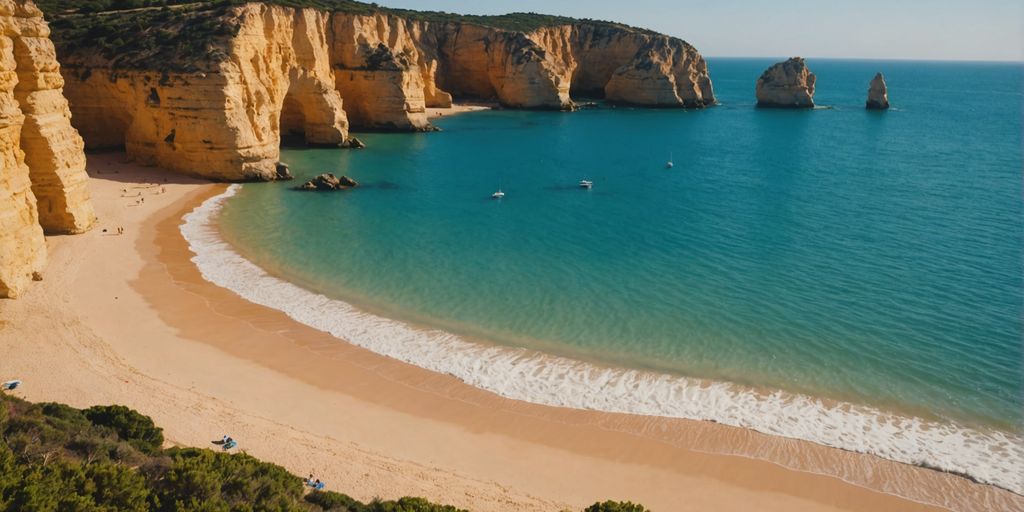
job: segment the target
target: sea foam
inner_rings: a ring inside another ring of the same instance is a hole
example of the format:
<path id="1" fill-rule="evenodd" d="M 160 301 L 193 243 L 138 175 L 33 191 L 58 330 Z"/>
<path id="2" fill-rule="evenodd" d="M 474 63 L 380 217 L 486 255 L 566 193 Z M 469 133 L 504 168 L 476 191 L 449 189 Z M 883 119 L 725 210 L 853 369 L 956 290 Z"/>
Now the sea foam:
<path id="1" fill-rule="evenodd" d="M 214 219 L 225 201 L 237 193 L 241 185 L 232 185 L 221 194 L 207 200 L 184 217 L 181 232 L 195 255 L 192 259 L 205 279 L 254 303 L 280 310 L 299 322 L 366 349 L 430 370 L 451 375 L 470 385 L 510 398 L 544 405 L 644 415 L 705 420 L 873 455 L 904 463 L 927 466 L 965 475 L 1024 495 L 1024 439 L 1019 434 L 974 428 L 893 414 L 868 406 L 846 403 L 829 403 L 813 397 L 779 391 L 767 394 L 727 383 L 706 381 L 637 370 L 606 368 L 583 362 L 529 350 L 478 344 L 441 330 L 426 330 L 362 311 L 345 302 L 314 293 L 273 276 L 234 251 L 220 236 Z"/>

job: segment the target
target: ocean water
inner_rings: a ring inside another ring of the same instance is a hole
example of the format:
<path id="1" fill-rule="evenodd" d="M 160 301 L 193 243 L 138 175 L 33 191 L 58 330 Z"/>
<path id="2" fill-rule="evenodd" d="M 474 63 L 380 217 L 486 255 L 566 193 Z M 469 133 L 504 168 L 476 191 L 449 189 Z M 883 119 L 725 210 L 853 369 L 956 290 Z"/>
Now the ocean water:
<path id="1" fill-rule="evenodd" d="M 324 171 L 353 176 L 364 186 L 335 194 L 294 192 L 287 183 L 238 186 L 196 211 L 183 228 L 206 278 L 350 341 L 513 398 L 566 406 L 706 419 L 961 472 L 1024 493 L 1024 353 L 1022 349 L 1022 68 L 1021 64 L 808 60 L 818 79 L 814 111 L 757 110 L 753 83 L 772 59 L 712 59 L 709 64 L 720 106 L 698 111 L 597 108 L 574 113 L 497 111 L 446 117 L 435 122 L 444 132 L 424 134 L 361 134 L 366 150 L 290 149 L 282 157 L 301 181 Z M 877 70 L 886 73 L 893 110 L 871 113 L 863 108 L 868 83 Z M 580 179 L 594 180 L 592 191 L 576 187 Z M 498 202 L 488 196 L 499 187 L 508 195 Z M 663 166 L 671 153 L 676 167 Z"/>

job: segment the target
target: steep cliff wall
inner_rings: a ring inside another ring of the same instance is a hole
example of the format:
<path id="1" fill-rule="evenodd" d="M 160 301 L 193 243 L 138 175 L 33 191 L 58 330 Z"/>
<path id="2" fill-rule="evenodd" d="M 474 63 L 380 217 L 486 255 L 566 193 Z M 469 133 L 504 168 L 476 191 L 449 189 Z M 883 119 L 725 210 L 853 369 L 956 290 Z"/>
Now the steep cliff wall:
<path id="1" fill-rule="evenodd" d="M 20 147 L 21 129 L 25 118 L 14 95 L 17 80 L 16 63 L 14 56 L 13 31 L 15 26 L 13 22 L 14 7 L 10 1 L 0 1 L 0 25 L 3 32 L 0 38 L 0 163 L 2 167 L 0 171 L 0 297 L 17 296 L 35 272 L 42 270 L 46 255 L 43 232 L 38 222 L 36 199 L 31 190 L 28 167 L 24 162 L 24 154 Z"/>
<path id="2" fill-rule="evenodd" d="M 21 134 L 21 146 L 30 171 L 33 192 L 37 199 L 40 222 L 46 233 L 80 233 L 91 227 L 95 220 L 88 191 L 83 139 L 71 126 L 69 105 L 62 92 L 63 83 L 53 44 L 49 39 L 49 29 L 43 20 L 39 11 L 29 4 L 25 4 L 22 11 L 25 16 L 18 18 L 19 34 L 12 39 L 18 80 L 14 93 L 25 118 Z"/>
<path id="3" fill-rule="evenodd" d="M 143 163 L 220 180 L 273 180 L 282 130 L 301 133 L 310 144 L 338 145 L 346 141 L 348 124 L 340 96 L 334 86 L 326 39 L 328 15 L 314 10 L 297 10 L 250 3 L 233 12 L 238 34 L 228 39 L 222 60 L 204 64 L 195 72 L 173 72 L 139 69 L 118 70 L 97 66 L 83 54 L 70 57 L 64 67 L 67 95 L 76 114 L 74 120 L 90 149 L 124 145 L 127 154 Z"/>
<path id="4" fill-rule="evenodd" d="M 350 12 L 331 12 L 252 3 L 220 9 L 203 3 L 164 11 L 147 10 L 110 14 L 129 26 L 138 26 L 140 42 L 130 48 L 119 35 L 113 50 L 88 37 L 93 32 L 103 33 L 104 25 L 82 28 L 98 15 L 64 14 L 57 25 L 70 34 L 59 47 L 75 122 L 89 147 L 124 146 L 129 155 L 145 163 L 223 180 L 273 179 L 282 134 L 302 136 L 311 144 L 341 144 L 346 140 L 349 120 L 358 129 L 413 131 L 431 130 L 426 114 L 427 106 L 450 106 L 453 97 L 495 101 L 509 108 L 573 110 L 571 95 L 602 96 L 611 101 L 654 107 L 702 107 L 715 103 L 705 61 L 693 47 L 679 39 L 609 23 L 542 20 L 526 31 L 466 22 L 462 17 L 393 12 L 369 6 Z M 198 27 L 208 27 L 205 48 L 167 37 Z M 182 49 L 189 60 L 159 49 L 170 46 Z"/>
<path id="5" fill-rule="evenodd" d="M 381 14 L 366 16 L 335 14 L 332 18 L 332 59 L 336 75 L 336 87 L 346 102 L 346 109 L 355 125 L 361 128 L 408 130 L 424 130 L 430 128 L 426 113 L 425 72 L 420 67 L 423 63 L 410 33 L 410 25 L 403 19 L 393 15 Z"/>
<path id="6" fill-rule="evenodd" d="M 89 198 L 82 139 L 71 126 L 68 105 L 61 92 L 62 82 L 53 46 L 48 37 L 49 31 L 40 11 L 30 1 L 0 0 L 0 297 L 14 297 L 23 291 L 28 282 L 42 271 L 47 256 L 43 233 L 77 233 L 87 229 L 96 221 Z"/>

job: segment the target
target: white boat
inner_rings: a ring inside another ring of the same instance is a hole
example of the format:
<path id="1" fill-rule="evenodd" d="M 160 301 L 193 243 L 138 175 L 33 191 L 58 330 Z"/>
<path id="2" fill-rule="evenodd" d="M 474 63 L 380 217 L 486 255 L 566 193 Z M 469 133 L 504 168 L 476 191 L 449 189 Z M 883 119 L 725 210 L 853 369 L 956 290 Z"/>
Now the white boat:
<path id="1" fill-rule="evenodd" d="M 666 168 L 670 169 L 674 167 L 674 166 L 672 154 L 670 151 L 670 157 L 666 164 Z"/>
<path id="2" fill-rule="evenodd" d="M 491 198 L 494 199 L 502 199 L 505 195 L 505 193 L 499 188 L 496 192 L 492 193 Z"/>
<path id="3" fill-rule="evenodd" d="M 581 180 L 579 183 L 579 187 L 582 188 L 588 189 L 592 188 L 593 184 L 593 182 L 589 180 Z"/>

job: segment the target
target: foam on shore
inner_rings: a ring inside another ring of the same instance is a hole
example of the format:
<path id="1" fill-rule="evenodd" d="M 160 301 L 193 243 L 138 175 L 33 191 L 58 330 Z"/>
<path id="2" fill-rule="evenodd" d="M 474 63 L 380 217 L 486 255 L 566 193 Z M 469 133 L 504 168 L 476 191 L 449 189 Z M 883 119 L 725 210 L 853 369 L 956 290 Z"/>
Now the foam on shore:
<path id="1" fill-rule="evenodd" d="M 348 304 L 304 289 L 272 276 L 234 251 L 219 235 L 214 220 L 223 203 L 237 192 L 241 185 L 231 185 L 224 193 L 209 199 L 185 216 L 181 231 L 195 255 L 192 259 L 205 279 L 254 303 L 280 310 L 299 322 L 366 349 L 430 370 L 454 376 L 469 384 L 508 398 L 546 405 L 621 413 L 705 420 L 874 455 L 899 462 L 927 466 L 964 475 L 1024 495 L 1024 439 L 1019 434 L 974 428 L 896 415 L 867 406 L 845 403 L 829 404 L 813 397 L 779 391 L 768 394 L 722 382 L 713 382 L 635 370 L 609 368 L 529 350 L 476 344 L 444 331 L 418 329 L 403 323 L 364 312 Z"/>

